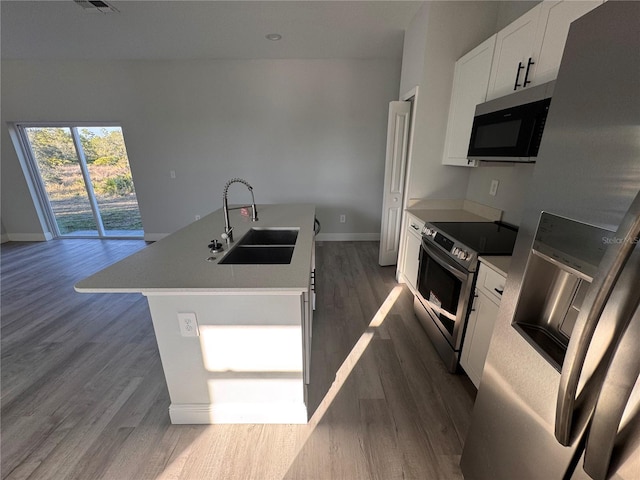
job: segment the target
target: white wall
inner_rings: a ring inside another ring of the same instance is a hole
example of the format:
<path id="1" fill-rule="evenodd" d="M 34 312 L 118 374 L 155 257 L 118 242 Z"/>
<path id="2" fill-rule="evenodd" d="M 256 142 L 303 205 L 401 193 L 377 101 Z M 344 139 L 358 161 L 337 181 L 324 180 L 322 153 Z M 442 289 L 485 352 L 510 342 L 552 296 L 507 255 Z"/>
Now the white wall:
<path id="1" fill-rule="evenodd" d="M 470 175 L 466 198 L 473 201 L 499 209 L 503 211 L 503 221 L 519 226 L 524 206 L 524 202 L 528 192 L 535 165 L 531 164 L 520 164 L 518 165 L 496 166 L 482 166 L 474 169 Z M 495 196 L 489 196 L 491 182 L 494 178 L 500 182 Z"/>
<path id="2" fill-rule="evenodd" d="M 502 29 L 527 12 L 536 6 L 542 0 L 517 0 L 515 1 L 503 1 L 499 2 L 497 21 L 496 26 L 496 31 L 502 30 Z"/>
<path id="3" fill-rule="evenodd" d="M 455 199 L 465 198 L 469 175 L 469 169 L 441 165 L 442 158 L 455 61 L 495 32 L 498 2 L 444 2 L 426 2 L 412 22 L 405 37 L 400 95 L 419 85 L 419 95 L 415 116 L 415 131 L 412 158 L 409 175 L 408 198 Z"/>
<path id="4" fill-rule="evenodd" d="M 6 230 L 4 226 L 4 223 L 0 221 L 0 243 L 4 243 L 4 242 L 8 241 L 8 236 Z"/>
<path id="5" fill-rule="evenodd" d="M 257 203 L 296 202 L 315 202 L 324 233 L 372 236 L 379 235 L 388 102 L 398 97 L 400 64 L 392 60 L 215 60 L 201 61 L 2 61 L 2 220 L 9 233 L 43 233 L 15 153 L 7 135 L 5 121 L 116 121 L 123 127 L 145 232 L 151 235 L 169 233 L 193 221 L 195 215 L 203 215 L 222 206 L 222 189 L 227 180 L 238 175 L 253 184 Z M 230 190 L 230 203 L 247 201 L 249 193 L 234 185 Z M 340 213 L 347 214 L 347 224 L 338 223 Z M 170 179 L 170 170 L 175 170 L 177 179 Z"/>

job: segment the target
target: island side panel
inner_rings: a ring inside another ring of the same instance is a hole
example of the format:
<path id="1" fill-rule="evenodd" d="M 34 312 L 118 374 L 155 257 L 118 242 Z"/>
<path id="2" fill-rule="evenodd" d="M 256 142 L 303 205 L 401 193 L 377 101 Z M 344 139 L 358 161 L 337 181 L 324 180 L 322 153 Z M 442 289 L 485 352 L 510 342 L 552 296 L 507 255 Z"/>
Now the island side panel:
<path id="1" fill-rule="evenodd" d="M 267 294 L 245 293 L 213 294 L 147 294 L 155 332 L 171 400 L 170 412 L 172 423 L 306 423 L 307 415 L 304 398 L 303 360 L 304 356 L 302 307 L 305 302 L 301 292 L 279 293 L 271 292 Z M 198 336 L 183 336 L 177 314 L 194 313 L 197 321 Z"/>

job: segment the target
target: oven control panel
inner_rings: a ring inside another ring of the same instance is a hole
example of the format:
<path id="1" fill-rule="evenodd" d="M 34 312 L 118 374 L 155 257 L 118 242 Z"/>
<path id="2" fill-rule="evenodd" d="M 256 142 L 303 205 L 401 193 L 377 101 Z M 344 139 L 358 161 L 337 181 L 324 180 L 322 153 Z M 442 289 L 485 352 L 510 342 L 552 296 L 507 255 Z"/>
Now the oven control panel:
<path id="1" fill-rule="evenodd" d="M 453 254 L 453 249 L 458 247 L 454 247 L 455 243 L 455 242 L 440 233 L 436 233 L 434 237 L 434 241 L 448 252 Z"/>
<path id="2" fill-rule="evenodd" d="M 430 237 L 434 238 L 437 232 L 436 231 L 436 230 L 428 226 L 423 227 L 422 236 Z"/>
<path id="3" fill-rule="evenodd" d="M 454 247 L 451 251 L 452 254 L 461 260 L 466 260 L 470 257 L 470 253 L 466 250 L 462 249 L 458 247 Z"/>
<path id="4" fill-rule="evenodd" d="M 468 249 L 465 245 L 450 238 L 436 228 L 429 224 L 426 224 L 422 231 L 423 238 L 429 243 L 435 244 L 442 248 L 448 255 L 458 263 L 462 265 L 466 268 L 471 271 L 475 270 L 476 253 Z"/>

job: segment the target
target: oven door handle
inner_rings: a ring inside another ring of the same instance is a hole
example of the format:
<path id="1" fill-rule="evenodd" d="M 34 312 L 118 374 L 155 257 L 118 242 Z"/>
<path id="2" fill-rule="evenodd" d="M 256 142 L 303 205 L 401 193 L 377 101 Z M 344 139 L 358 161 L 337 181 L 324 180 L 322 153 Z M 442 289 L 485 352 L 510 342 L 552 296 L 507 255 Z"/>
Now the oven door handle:
<path id="1" fill-rule="evenodd" d="M 443 268 L 458 278 L 462 282 L 466 281 L 468 276 L 468 272 L 462 269 L 457 268 L 453 265 L 450 264 L 450 260 L 442 253 L 433 247 L 423 238 L 422 243 L 422 247 L 429 256 L 435 261 Z"/>

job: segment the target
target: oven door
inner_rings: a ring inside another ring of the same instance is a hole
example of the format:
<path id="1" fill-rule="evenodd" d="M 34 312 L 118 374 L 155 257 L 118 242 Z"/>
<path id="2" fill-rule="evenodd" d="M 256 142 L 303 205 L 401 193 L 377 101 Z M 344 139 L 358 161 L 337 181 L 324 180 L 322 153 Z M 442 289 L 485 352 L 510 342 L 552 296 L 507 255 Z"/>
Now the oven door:
<path id="1" fill-rule="evenodd" d="M 461 347 L 465 321 L 471 292 L 473 285 L 473 274 L 460 266 L 423 238 L 420 254 L 418 280 L 418 298 L 427 311 L 435 325 L 454 351 L 458 351 Z"/>

